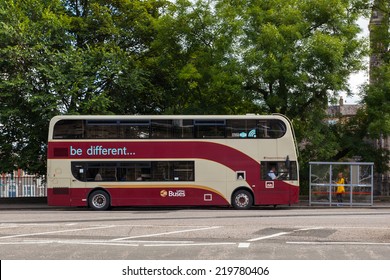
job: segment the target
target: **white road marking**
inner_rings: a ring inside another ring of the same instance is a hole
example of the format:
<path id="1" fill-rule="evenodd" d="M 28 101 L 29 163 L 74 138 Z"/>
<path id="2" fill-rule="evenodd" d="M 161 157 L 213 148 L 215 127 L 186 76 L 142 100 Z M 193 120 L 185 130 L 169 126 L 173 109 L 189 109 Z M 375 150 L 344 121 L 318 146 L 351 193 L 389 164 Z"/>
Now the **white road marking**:
<path id="1" fill-rule="evenodd" d="M 318 242 L 286 242 L 288 244 L 307 245 L 382 245 L 380 246 L 386 245 L 390 245 L 390 243 L 384 243 L 366 242 L 340 242 L 336 241 L 332 242 L 333 241 Z"/>
<path id="2" fill-rule="evenodd" d="M 247 242 L 259 241 L 260 240 L 268 239 L 285 235 L 291 234 L 295 232 L 303 231 L 307 231 L 319 229 L 322 229 L 322 227 L 309 227 L 311 228 L 306 228 L 298 229 L 288 232 L 283 232 L 277 233 L 270 235 L 266 236 L 262 236 L 260 237 L 247 240 Z"/>
<path id="3" fill-rule="evenodd" d="M 17 242 L 0 242 L 0 245 L 29 245 L 52 244 L 56 244 L 79 245 L 87 245 L 110 246 L 120 246 L 137 247 L 141 246 L 148 247 L 171 247 L 178 246 L 176 247 L 193 246 L 213 246 L 230 245 L 234 245 L 237 243 L 228 242 L 206 243 L 195 243 L 192 241 L 134 241 L 126 242 L 128 241 L 120 242 L 115 242 L 108 240 L 24 240 Z"/>
<path id="4" fill-rule="evenodd" d="M 293 232 L 306 231 L 321 229 L 323 229 L 323 227 L 312 227 L 308 228 L 305 228 L 293 230 Z"/>
<path id="5" fill-rule="evenodd" d="M 15 228 L 19 227 L 16 225 L 6 225 L 8 226 L 4 225 L 0 225 L 0 229 L 4 229 Z"/>
<path id="6" fill-rule="evenodd" d="M 53 242 L 56 243 L 62 244 L 79 245 L 96 245 L 103 246 L 101 245 L 110 246 L 121 246 L 134 247 L 138 247 L 139 245 L 140 244 L 132 243 L 118 243 L 107 241 L 79 241 L 65 240 L 67 241 L 63 241 Z"/>
<path id="7" fill-rule="evenodd" d="M 251 243 L 239 243 L 238 248 L 249 248 L 250 244 Z"/>
<path id="8" fill-rule="evenodd" d="M 49 244 L 54 243 L 50 240 L 44 240 L 40 241 L 23 241 L 7 242 L 0 242 L 0 245 L 30 245 L 45 244 Z"/>
<path id="9" fill-rule="evenodd" d="M 56 244 L 85 245 L 112 246 L 120 246 L 137 247 L 141 246 L 148 247 L 166 247 L 205 246 L 213 246 L 234 245 L 238 244 L 238 248 L 249 248 L 252 242 L 273 238 L 298 232 L 322 229 L 324 227 L 316 227 L 300 228 L 290 231 L 277 233 L 250 239 L 245 242 L 235 243 L 236 242 L 196 243 L 193 241 L 173 241 L 135 240 L 136 239 L 160 236 L 184 233 L 191 232 L 211 230 L 221 228 L 220 226 L 215 226 L 213 227 L 206 227 L 186 229 L 174 231 L 142 235 L 125 237 L 108 240 L 100 240 L 88 239 L 84 240 L 80 239 L 73 239 L 28 240 L 24 240 L 17 242 L 0 242 L 0 245 L 23 245 Z M 123 225 L 109 225 L 107 226 L 97 226 L 85 228 L 63 230 L 13 235 L 0 237 L 0 239 L 7 239 L 51 234 L 71 232 L 102 229 L 118 227 Z M 285 242 L 289 244 L 316 245 L 332 245 L 336 244 L 345 245 L 390 245 L 390 243 L 350 242 Z M 68 226 L 72 226 L 77 224 L 65 224 Z"/>
<path id="10" fill-rule="evenodd" d="M 60 233 L 73 232 L 80 231 L 93 230 L 109 228 L 115 227 L 111 225 L 111 226 L 93 227 L 77 229 L 73 229 L 56 231 L 42 232 L 25 234 L 21 234 L 8 236 L 4 236 L 0 237 L 0 239 L 7 239 L 21 237 L 33 236 L 42 235 Z"/>
<path id="11" fill-rule="evenodd" d="M 214 226 L 216 227 L 197 228 L 195 229 L 181 230 L 179 231 L 165 232 L 153 234 L 142 235 L 136 236 L 132 236 L 120 238 L 113 239 L 110 241 L 120 241 L 130 239 L 144 238 L 151 237 L 167 235 L 182 233 L 189 232 L 200 231 L 216 229 L 221 228 L 218 226 Z"/>
<path id="12" fill-rule="evenodd" d="M 279 232 L 281 233 L 271 234 L 273 235 L 264 236 L 260 237 L 247 240 L 249 242 L 257 241 L 266 239 L 270 239 L 271 238 L 280 236 L 289 234 L 292 232 Z"/>
<path id="13" fill-rule="evenodd" d="M 237 243 L 229 242 L 218 242 L 216 243 L 202 243 L 184 244 L 146 244 L 143 246 L 148 247 L 159 247 L 176 246 L 180 247 L 187 246 L 210 246 L 227 245 L 234 245 Z"/>

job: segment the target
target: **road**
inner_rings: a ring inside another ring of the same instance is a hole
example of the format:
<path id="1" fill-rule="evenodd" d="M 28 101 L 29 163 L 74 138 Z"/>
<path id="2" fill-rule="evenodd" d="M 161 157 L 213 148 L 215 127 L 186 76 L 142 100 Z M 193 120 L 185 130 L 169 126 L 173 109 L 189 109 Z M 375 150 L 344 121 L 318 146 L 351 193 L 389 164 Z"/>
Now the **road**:
<path id="1" fill-rule="evenodd" d="M 260 208 L 243 211 L 221 208 L 119 208 L 103 212 L 96 212 L 85 209 L 74 209 L 52 208 L 45 210 L 16 210 L 0 212 L 0 259 L 7 260 L 21 259 L 52 260 L 160 260 L 251 260 L 255 259 L 272 260 L 337 260 L 341 259 L 354 260 L 390 260 L 390 208 L 312 208 L 296 209 L 287 207 L 274 209 L 270 208 Z"/>

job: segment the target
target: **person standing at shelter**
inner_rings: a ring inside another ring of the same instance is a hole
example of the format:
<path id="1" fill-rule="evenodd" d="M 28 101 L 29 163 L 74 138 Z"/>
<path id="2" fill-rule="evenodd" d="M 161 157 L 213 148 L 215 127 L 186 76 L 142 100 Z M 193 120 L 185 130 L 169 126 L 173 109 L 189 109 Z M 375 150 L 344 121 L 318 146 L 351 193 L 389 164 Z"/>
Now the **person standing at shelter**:
<path id="1" fill-rule="evenodd" d="M 345 192 L 345 186 L 344 188 L 345 180 L 342 172 L 339 172 L 338 174 L 338 178 L 336 182 L 337 185 L 336 190 L 336 196 L 338 204 L 343 202 L 343 196 Z"/>

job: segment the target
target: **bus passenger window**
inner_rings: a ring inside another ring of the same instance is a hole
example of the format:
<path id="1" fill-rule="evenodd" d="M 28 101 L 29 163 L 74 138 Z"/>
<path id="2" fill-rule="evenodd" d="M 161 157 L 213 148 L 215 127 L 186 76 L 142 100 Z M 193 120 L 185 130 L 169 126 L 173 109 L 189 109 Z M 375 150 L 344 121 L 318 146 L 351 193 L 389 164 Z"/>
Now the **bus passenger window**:
<path id="1" fill-rule="evenodd" d="M 160 139 L 168 139 L 173 138 L 173 129 L 172 120 L 152 120 L 151 125 L 151 138 Z"/>
<path id="2" fill-rule="evenodd" d="M 117 121 L 115 120 L 88 120 L 86 123 L 86 138 L 91 139 L 114 139 L 118 137 L 117 126 Z"/>
<path id="3" fill-rule="evenodd" d="M 128 121 L 121 121 L 119 127 L 119 138 L 124 139 L 145 139 L 150 137 L 150 121 L 148 120 L 130 120 Z"/>
<path id="4" fill-rule="evenodd" d="M 268 138 L 273 139 L 280 138 L 284 136 L 286 132 L 286 126 L 282 121 L 278 120 L 274 119 L 276 120 L 263 120 L 259 121 L 259 138 Z"/>
<path id="5" fill-rule="evenodd" d="M 85 179 L 84 164 L 80 162 L 72 162 L 71 164 L 72 174 L 77 180 L 84 181 Z"/>
<path id="6" fill-rule="evenodd" d="M 85 137 L 84 132 L 84 121 L 80 120 L 60 120 L 55 124 L 53 132 L 53 139 L 81 139 Z"/>
<path id="7" fill-rule="evenodd" d="M 228 119 L 227 121 L 226 119 L 226 137 L 229 138 L 257 138 L 258 131 L 257 130 L 257 120 L 253 120 L 237 119 L 232 120 Z"/>
<path id="8" fill-rule="evenodd" d="M 225 120 L 196 120 L 195 123 L 195 137 L 197 138 L 212 139 L 225 138 Z"/>
<path id="9" fill-rule="evenodd" d="M 194 127 L 193 120 L 187 119 L 181 120 L 183 119 L 179 119 L 177 120 L 173 120 L 174 130 L 174 138 L 183 139 L 189 139 L 194 138 Z"/>
<path id="10" fill-rule="evenodd" d="M 176 181 L 194 181 L 194 162 L 183 162 L 177 161 L 179 162 L 174 162 L 173 176 L 173 180 Z"/>

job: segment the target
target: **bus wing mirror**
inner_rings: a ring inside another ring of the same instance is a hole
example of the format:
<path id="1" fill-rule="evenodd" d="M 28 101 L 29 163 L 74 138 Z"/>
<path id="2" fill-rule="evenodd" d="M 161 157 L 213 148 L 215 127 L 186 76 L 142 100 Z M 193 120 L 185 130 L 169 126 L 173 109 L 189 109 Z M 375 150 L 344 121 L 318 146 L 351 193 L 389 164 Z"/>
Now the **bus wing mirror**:
<path id="1" fill-rule="evenodd" d="M 287 156 L 285 162 L 285 166 L 288 168 L 290 168 L 290 163 L 289 156 Z"/>

